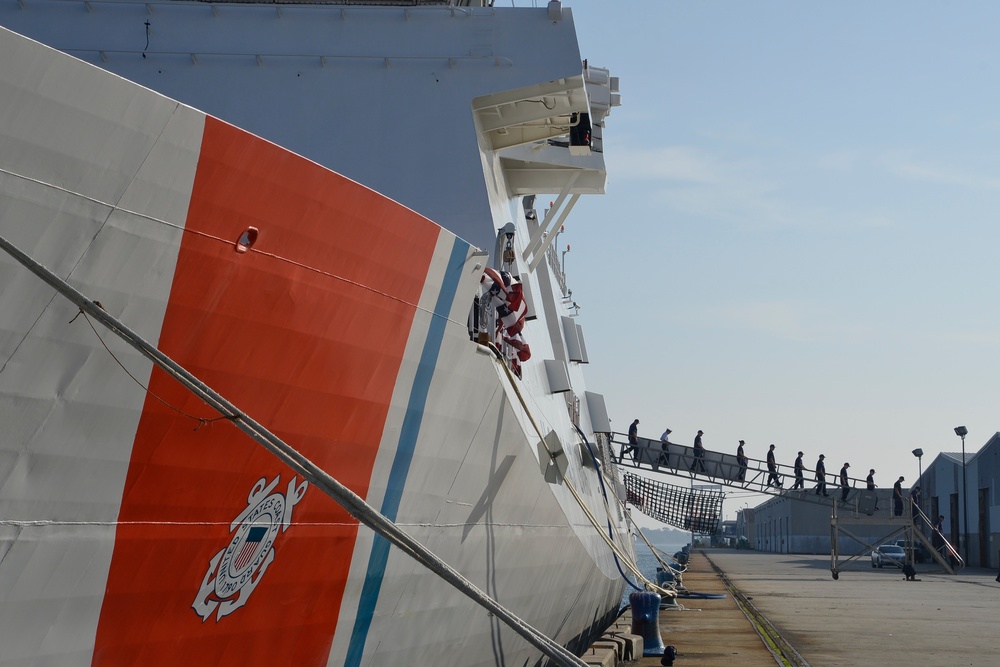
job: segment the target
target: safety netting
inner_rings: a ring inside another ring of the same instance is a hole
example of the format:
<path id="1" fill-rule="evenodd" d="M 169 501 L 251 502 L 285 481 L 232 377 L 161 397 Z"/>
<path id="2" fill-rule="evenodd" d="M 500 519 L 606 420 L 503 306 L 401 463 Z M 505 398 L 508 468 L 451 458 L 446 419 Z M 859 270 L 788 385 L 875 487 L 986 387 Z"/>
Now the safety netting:
<path id="1" fill-rule="evenodd" d="M 623 477 L 627 502 L 644 514 L 665 524 L 701 535 L 712 535 L 718 532 L 722 513 L 722 505 L 725 495 L 722 490 L 685 488 L 642 477 L 626 471 Z"/>

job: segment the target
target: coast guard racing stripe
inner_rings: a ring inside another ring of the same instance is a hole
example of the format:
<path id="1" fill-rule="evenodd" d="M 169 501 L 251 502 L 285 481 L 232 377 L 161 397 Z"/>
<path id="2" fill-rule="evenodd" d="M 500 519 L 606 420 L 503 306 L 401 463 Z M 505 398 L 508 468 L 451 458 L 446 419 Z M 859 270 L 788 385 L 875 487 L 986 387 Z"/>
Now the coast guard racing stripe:
<path id="1" fill-rule="evenodd" d="M 365 497 L 407 339 L 441 228 L 372 191 L 282 149 L 208 117 L 190 205 L 158 347 L 361 496 Z M 204 424 L 184 415 L 215 417 L 207 407 L 159 370 L 154 369 L 128 466 L 113 556 L 98 628 L 93 663 L 175 667 L 179 664 L 314 665 L 327 661 L 359 524 L 329 498 L 314 490 L 225 420 Z M 258 229 L 251 249 L 237 253 L 235 243 L 251 227 Z M 251 586 L 252 596 L 237 601 L 233 589 Z"/>

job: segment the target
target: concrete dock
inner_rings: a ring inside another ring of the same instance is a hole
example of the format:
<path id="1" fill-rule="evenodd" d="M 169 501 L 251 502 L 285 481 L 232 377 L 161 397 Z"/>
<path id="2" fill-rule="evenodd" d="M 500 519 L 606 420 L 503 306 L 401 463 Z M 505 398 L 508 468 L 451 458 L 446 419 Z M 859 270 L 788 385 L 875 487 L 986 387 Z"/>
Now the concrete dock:
<path id="1" fill-rule="evenodd" d="M 724 666 L 806 665 L 826 667 L 866 665 L 885 666 L 904 664 L 991 667 L 998 663 L 997 648 L 1000 643 L 1000 588 L 996 571 L 970 568 L 952 576 L 930 565 L 917 565 L 917 581 L 906 581 L 899 568 L 872 569 L 869 558 L 839 564 L 839 580 L 831 578 L 829 555 L 799 555 L 711 549 L 695 551 L 683 581 L 689 590 L 707 593 L 726 593 L 726 599 L 680 599 L 682 610 L 661 610 L 660 625 L 663 642 L 676 647 L 678 655 L 675 665 Z M 662 664 L 658 656 L 616 663 L 643 667 Z M 626 615 L 616 629 L 627 632 L 630 618 Z"/>

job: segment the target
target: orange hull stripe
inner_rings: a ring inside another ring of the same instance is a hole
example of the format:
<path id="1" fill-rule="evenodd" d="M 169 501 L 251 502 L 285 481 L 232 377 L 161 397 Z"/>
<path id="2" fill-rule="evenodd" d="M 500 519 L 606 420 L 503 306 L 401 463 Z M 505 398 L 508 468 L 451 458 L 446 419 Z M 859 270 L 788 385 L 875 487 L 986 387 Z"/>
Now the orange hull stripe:
<path id="1" fill-rule="evenodd" d="M 208 117 L 189 212 L 158 347 L 359 494 L 365 496 L 413 316 L 440 229 L 418 215 L 342 177 L 214 119 Z M 229 526 L 248 505 L 248 495 L 258 479 L 281 477 L 273 492 L 284 492 L 294 474 L 224 420 L 203 426 L 173 410 L 213 418 L 207 407 L 158 370 L 153 371 L 149 390 L 172 407 L 148 395 L 140 419 L 121 503 L 120 522 L 95 646 L 94 665 L 139 664 L 150 666 L 184 664 L 323 664 L 327 658 L 344 591 L 358 523 L 318 490 L 311 488 L 294 508 L 292 528 L 274 537 L 274 558 L 246 604 L 228 616 L 202 618 L 193 608 L 213 558 L 239 537 Z M 235 253 L 234 242 L 251 225 L 260 231 L 251 252 Z"/>

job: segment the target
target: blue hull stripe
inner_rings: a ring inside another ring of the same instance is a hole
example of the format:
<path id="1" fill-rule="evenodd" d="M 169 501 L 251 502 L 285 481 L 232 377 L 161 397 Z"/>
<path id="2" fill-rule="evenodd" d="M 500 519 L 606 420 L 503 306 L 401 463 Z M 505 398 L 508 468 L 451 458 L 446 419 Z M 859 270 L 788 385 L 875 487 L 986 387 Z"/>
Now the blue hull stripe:
<path id="1" fill-rule="evenodd" d="M 452 304 L 455 297 L 469 248 L 468 244 L 456 239 L 449 259 L 413 383 L 398 443 L 380 513 L 395 522 L 414 452 L 431 383 L 435 370 Z M 390 542 L 376 534 L 374 541 L 345 663 L 345 667 L 359 667 L 383 580 L 390 549 Z"/>

